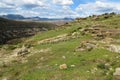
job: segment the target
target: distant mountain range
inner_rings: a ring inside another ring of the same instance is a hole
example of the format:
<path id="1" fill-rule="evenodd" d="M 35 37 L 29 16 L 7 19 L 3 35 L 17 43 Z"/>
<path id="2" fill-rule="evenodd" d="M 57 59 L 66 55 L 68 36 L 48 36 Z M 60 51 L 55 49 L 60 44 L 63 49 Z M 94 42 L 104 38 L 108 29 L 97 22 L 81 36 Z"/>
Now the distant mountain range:
<path id="1" fill-rule="evenodd" d="M 37 16 L 35 17 L 25 17 L 21 15 L 13 14 L 9 14 L 5 15 L 1 15 L 0 17 L 12 20 L 32 20 L 39 21 L 43 21 L 56 20 L 67 20 L 68 21 L 69 20 L 70 21 L 75 19 L 71 18 L 41 18 Z"/>

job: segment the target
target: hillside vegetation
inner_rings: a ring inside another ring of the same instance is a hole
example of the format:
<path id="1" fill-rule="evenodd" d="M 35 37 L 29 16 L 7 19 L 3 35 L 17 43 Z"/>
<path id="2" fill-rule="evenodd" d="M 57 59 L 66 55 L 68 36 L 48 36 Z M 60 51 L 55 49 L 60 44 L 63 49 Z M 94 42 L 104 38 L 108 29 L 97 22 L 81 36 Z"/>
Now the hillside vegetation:
<path id="1" fill-rule="evenodd" d="M 27 37 L 35 34 L 39 32 L 47 31 L 53 29 L 55 29 L 57 26 L 55 24 L 42 22 L 30 22 L 16 21 L 6 19 L 2 18 L 0 18 L 0 35 L 1 33 L 0 38 L 0 44 L 3 44 L 9 41 L 10 40 L 14 39 L 19 38 Z"/>
<path id="2" fill-rule="evenodd" d="M 9 44 L 1 45 L 0 48 L 0 80 L 120 80 L 120 27 L 120 15 L 119 15 L 113 13 L 109 14 L 105 14 L 98 16 L 92 16 L 85 18 L 78 18 L 74 21 L 66 24 L 54 30 L 50 30 L 39 34 L 39 33 L 34 36 L 28 38 L 24 38 L 21 42 L 17 42 L 16 44 Z"/>

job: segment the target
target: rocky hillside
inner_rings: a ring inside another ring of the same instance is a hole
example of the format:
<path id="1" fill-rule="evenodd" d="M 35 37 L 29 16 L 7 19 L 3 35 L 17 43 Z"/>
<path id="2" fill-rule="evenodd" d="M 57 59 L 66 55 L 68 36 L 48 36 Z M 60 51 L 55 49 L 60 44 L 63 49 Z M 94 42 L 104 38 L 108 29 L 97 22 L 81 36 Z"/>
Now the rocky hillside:
<path id="1" fill-rule="evenodd" d="M 120 80 L 120 15 L 114 14 L 116 13 L 113 13 L 109 14 L 105 14 L 97 16 L 95 15 L 85 18 L 77 18 L 75 21 L 67 23 L 59 28 L 41 33 L 39 33 L 34 36 L 28 38 L 24 38 L 21 42 L 17 42 L 16 44 L 10 44 L 0 45 L 0 80 Z M 15 41 L 12 42 L 15 43 Z"/>
<path id="2" fill-rule="evenodd" d="M 12 39 L 13 39 L 19 38 L 26 37 L 36 34 L 38 32 L 47 31 L 53 29 L 55 29 L 57 26 L 55 24 L 42 22 L 40 23 L 41 22 L 36 23 L 38 22 L 27 22 L 17 21 L 9 20 L 2 18 L 0 18 L 0 44 L 6 43 L 8 41 Z"/>

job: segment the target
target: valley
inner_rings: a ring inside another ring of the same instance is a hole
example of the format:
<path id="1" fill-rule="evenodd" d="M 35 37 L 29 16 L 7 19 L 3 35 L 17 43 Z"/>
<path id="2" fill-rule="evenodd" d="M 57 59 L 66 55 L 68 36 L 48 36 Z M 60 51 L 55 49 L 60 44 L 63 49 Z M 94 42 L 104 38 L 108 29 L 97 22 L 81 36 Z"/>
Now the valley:
<path id="1" fill-rule="evenodd" d="M 0 44 L 3 44 L 9 41 L 10 40 L 18 38 L 22 38 L 32 36 L 39 32 L 42 32 L 47 31 L 51 29 L 56 29 L 54 28 L 58 27 L 56 24 L 44 22 L 32 22 L 28 21 L 30 22 L 26 21 L 18 21 L 10 20 L 2 18 L 0 18 Z"/>

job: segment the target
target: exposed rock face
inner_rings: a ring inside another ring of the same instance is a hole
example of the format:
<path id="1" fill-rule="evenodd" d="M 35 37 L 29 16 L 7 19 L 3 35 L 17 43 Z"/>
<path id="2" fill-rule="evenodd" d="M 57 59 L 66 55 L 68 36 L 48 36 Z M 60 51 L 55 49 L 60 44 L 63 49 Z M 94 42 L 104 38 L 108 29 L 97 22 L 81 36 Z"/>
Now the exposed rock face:
<path id="1" fill-rule="evenodd" d="M 101 27 L 105 27 L 101 25 L 97 25 L 96 27 L 94 26 L 90 28 L 86 28 L 82 31 L 86 34 L 90 34 L 94 37 L 96 38 L 103 39 L 107 37 L 111 37 L 115 36 L 120 35 L 120 29 L 114 29 L 100 28 Z"/>
<path id="2" fill-rule="evenodd" d="M 0 44 L 7 42 L 9 40 L 19 38 L 30 36 L 31 36 L 37 33 L 38 32 L 43 31 L 39 28 L 26 28 L 28 27 L 24 28 L 20 27 L 22 28 L 13 28 L 9 29 L 11 28 L 8 29 L 0 30 Z"/>

